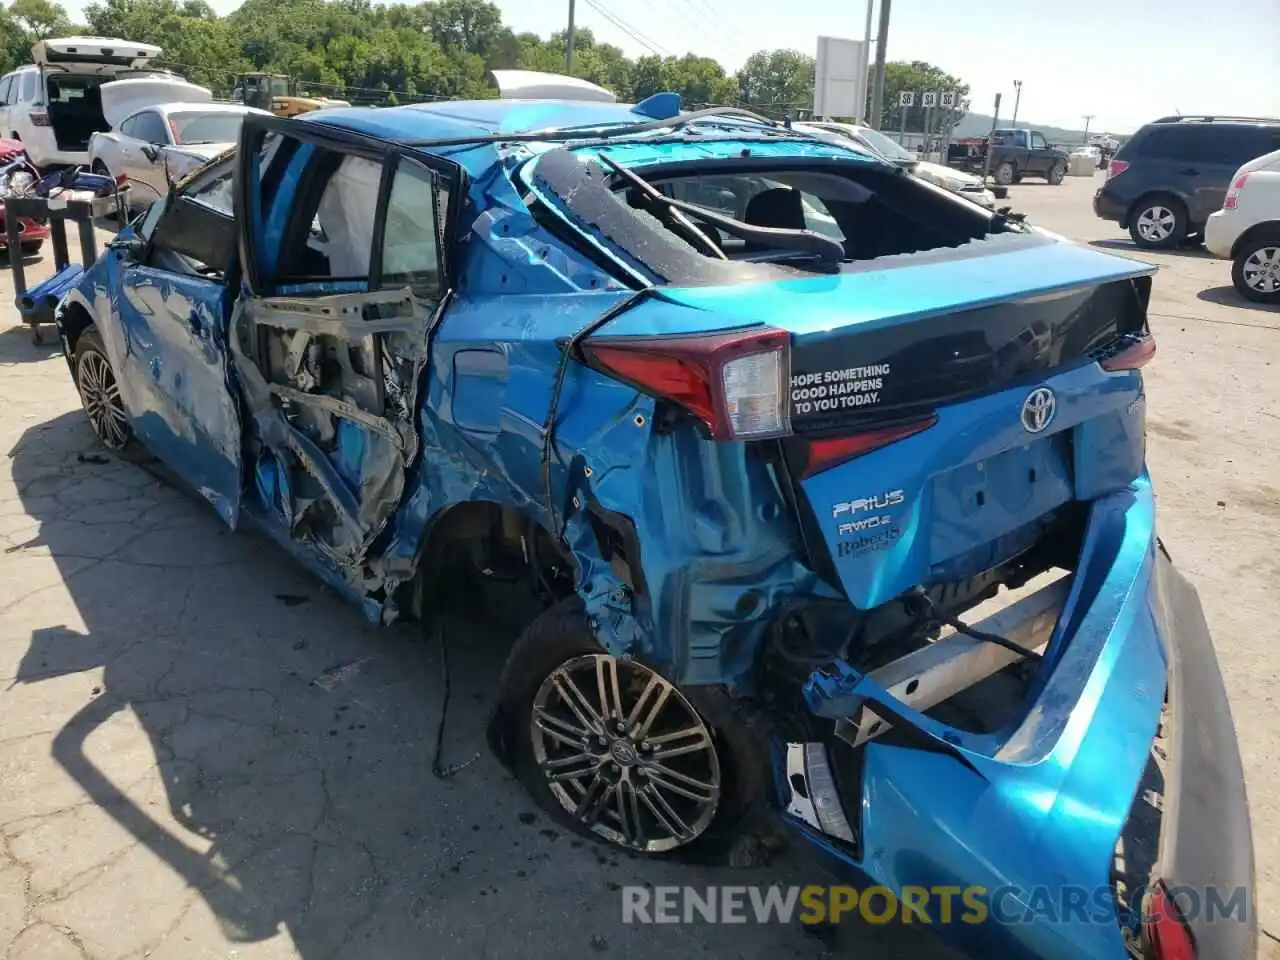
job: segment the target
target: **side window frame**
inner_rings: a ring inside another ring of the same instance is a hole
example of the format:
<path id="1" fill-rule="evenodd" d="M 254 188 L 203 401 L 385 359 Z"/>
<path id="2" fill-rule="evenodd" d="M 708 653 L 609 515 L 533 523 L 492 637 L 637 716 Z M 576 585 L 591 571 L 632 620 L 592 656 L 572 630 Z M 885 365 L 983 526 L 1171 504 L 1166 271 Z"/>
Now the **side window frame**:
<path id="1" fill-rule="evenodd" d="M 1047 150 L 1048 146 L 1047 139 L 1041 134 L 1033 131 L 1030 135 L 1031 148 L 1034 150 Z"/>
<path id="2" fill-rule="evenodd" d="M 9 74 L 0 79 L 0 105 L 9 105 L 9 94 L 12 88 L 13 83 L 18 74 Z"/>
<path id="3" fill-rule="evenodd" d="M 21 77 L 21 90 L 19 98 L 20 102 L 27 104 L 34 103 L 38 98 L 38 75 L 37 71 L 26 71 L 20 75 Z"/>
<path id="4" fill-rule="evenodd" d="M 448 192 L 444 211 L 436 210 L 440 297 L 454 285 L 458 225 L 465 202 L 467 178 L 461 165 L 447 158 L 426 154 L 350 129 L 269 116 L 246 116 L 236 154 L 234 198 L 243 278 L 254 297 L 305 297 L 333 295 L 336 279 L 308 278 L 292 282 L 279 274 L 273 262 L 268 272 L 258 256 L 274 210 L 279 205 L 296 210 L 284 226 L 283 238 L 290 240 L 296 230 L 310 228 L 298 213 L 298 198 L 315 185 L 309 182 L 320 169 L 317 156 L 310 157 L 295 182 L 288 179 L 286 168 L 295 162 L 297 153 L 306 147 L 339 155 L 360 157 L 381 164 L 368 277 L 363 289 L 378 290 L 381 283 L 387 209 L 395 174 L 403 157 L 441 175 L 440 188 Z M 270 132 L 295 142 L 290 149 L 278 149 L 266 171 L 260 169 L 259 152 L 263 141 Z"/>
<path id="5" fill-rule="evenodd" d="M 215 276 L 192 270 L 194 274 L 216 282 L 224 282 L 235 268 L 236 246 L 234 239 L 235 221 L 230 212 L 224 212 L 196 198 L 198 193 L 224 176 L 234 175 L 234 164 L 230 170 L 212 168 L 200 171 L 162 202 L 165 207 L 144 237 L 147 247 L 141 263 L 154 269 L 171 270 L 173 265 L 166 261 L 174 255 L 202 265 L 218 272 Z M 157 235 L 161 235 L 164 222 L 175 215 L 215 217 L 230 237 L 225 264 L 208 263 L 180 249 L 157 242 Z"/>

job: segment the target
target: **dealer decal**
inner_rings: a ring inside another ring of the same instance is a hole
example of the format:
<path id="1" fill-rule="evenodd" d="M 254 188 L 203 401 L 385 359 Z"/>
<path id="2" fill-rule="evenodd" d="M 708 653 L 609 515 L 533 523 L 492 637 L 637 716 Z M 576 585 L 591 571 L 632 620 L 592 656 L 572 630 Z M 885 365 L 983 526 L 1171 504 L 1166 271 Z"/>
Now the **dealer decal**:
<path id="1" fill-rule="evenodd" d="M 879 404 L 885 378 L 890 375 L 890 363 L 868 365 L 792 375 L 790 386 L 794 413 L 799 416 L 816 413 L 853 409 Z"/>

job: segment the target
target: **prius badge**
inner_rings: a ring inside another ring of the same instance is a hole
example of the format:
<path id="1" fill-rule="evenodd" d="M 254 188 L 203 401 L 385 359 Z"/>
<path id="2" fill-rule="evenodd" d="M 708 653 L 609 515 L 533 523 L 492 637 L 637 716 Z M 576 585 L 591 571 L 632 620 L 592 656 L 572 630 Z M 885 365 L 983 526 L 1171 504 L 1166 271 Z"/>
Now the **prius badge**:
<path id="1" fill-rule="evenodd" d="M 1056 398 L 1054 392 L 1046 387 L 1040 387 L 1030 393 L 1024 401 L 1021 413 L 1021 422 L 1027 432 L 1034 434 L 1042 433 L 1053 421 L 1056 411 Z"/>

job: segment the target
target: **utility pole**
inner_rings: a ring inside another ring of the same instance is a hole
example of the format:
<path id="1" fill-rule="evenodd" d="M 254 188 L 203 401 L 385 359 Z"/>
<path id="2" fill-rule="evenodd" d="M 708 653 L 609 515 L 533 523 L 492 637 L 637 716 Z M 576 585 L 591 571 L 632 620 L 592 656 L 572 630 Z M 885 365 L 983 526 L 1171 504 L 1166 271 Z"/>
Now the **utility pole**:
<path id="1" fill-rule="evenodd" d="M 569 0 L 568 7 L 568 19 L 566 39 L 565 60 L 565 70 L 566 74 L 572 73 L 572 63 L 574 47 L 575 31 L 575 0 Z"/>
<path id="2" fill-rule="evenodd" d="M 1091 120 L 1093 119 L 1095 115 L 1082 115 L 1085 121 L 1084 138 L 1083 142 L 1087 145 L 1088 141 L 1088 133 Z"/>
<path id="3" fill-rule="evenodd" d="M 1022 81 L 1014 80 L 1015 92 L 1015 102 L 1012 114 L 1011 127 L 1016 128 L 1016 123 L 1022 85 Z"/>
<path id="4" fill-rule="evenodd" d="M 867 0 L 866 7 L 865 38 L 864 37 L 865 47 L 864 48 L 867 52 L 867 66 L 870 67 L 870 54 L 872 39 L 872 23 L 874 4 L 874 0 Z M 860 120 L 865 121 L 870 116 L 869 102 L 863 102 L 864 111 Z M 868 92 L 867 101 L 871 100 Z"/>
<path id="5" fill-rule="evenodd" d="M 881 125 L 885 78 L 885 64 L 891 5 L 891 0 L 881 0 L 881 5 L 871 109 L 871 126 L 878 130 Z"/>

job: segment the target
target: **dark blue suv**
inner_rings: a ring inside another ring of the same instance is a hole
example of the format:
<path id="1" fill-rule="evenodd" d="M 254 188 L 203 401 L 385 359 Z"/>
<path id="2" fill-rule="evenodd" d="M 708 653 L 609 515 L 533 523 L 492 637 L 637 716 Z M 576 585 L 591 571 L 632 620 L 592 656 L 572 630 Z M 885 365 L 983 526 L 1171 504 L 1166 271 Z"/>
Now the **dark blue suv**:
<path id="1" fill-rule="evenodd" d="M 1177 246 L 1191 235 L 1200 234 L 1209 215 L 1220 209 L 1233 173 L 1245 162 L 1280 148 L 1280 119 L 1171 116 L 1145 125 L 1120 149 L 1109 165 L 1106 182 L 1095 194 L 1093 204 L 1096 215 L 1127 228 L 1137 246 L 1149 249 L 1169 249 Z"/>

